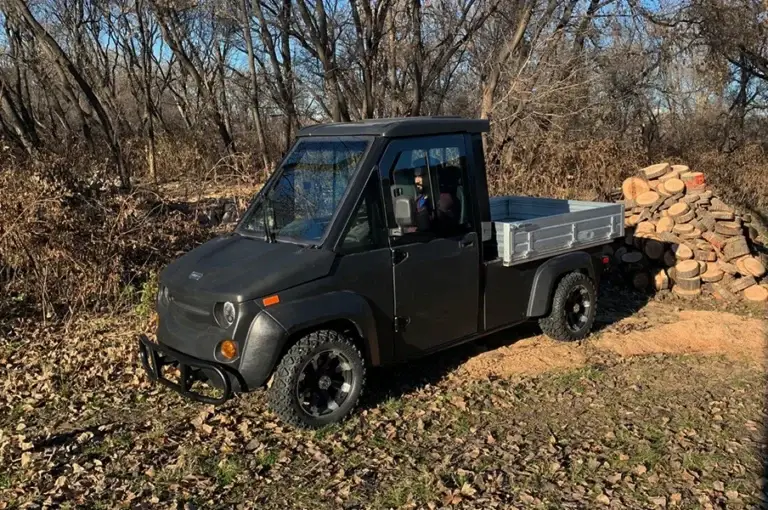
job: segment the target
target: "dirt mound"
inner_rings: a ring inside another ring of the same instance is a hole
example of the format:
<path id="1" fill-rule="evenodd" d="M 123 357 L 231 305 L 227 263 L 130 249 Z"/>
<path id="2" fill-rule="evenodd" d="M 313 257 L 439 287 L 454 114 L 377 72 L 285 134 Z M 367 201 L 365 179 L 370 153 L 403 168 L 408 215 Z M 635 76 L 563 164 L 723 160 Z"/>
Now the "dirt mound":
<path id="1" fill-rule="evenodd" d="M 484 378 L 490 376 L 534 375 L 554 370 L 568 369 L 584 365 L 591 359 L 607 353 L 624 357 L 655 354 L 715 354 L 762 364 L 766 358 L 766 333 L 765 322 L 759 319 L 747 318 L 730 313 L 714 311 L 678 311 L 667 305 L 651 303 L 638 314 L 624 319 L 595 334 L 585 342 L 572 344 L 556 342 L 542 335 L 532 337 L 482 353 L 470 359 L 459 369 L 462 373 L 474 378 Z"/>

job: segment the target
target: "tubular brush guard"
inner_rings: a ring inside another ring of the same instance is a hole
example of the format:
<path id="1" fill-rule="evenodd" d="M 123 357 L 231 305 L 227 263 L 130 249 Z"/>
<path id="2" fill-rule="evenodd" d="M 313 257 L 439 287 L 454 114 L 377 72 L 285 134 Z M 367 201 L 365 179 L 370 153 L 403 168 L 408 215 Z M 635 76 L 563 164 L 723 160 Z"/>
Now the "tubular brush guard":
<path id="1" fill-rule="evenodd" d="M 215 363 L 198 359 L 188 356 L 157 343 L 151 342 L 146 335 L 140 335 L 139 340 L 139 356 L 143 367 L 150 379 L 166 386 L 186 397 L 199 402 L 216 405 L 222 404 L 233 396 L 231 384 L 222 367 Z M 198 380 L 202 381 L 211 380 L 214 386 L 221 389 L 224 393 L 219 397 L 213 397 L 191 390 L 192 384 Z M 180 375 L 178 383 L 167 378 L 162 374 L 165 366 L 179 367 Z"/>

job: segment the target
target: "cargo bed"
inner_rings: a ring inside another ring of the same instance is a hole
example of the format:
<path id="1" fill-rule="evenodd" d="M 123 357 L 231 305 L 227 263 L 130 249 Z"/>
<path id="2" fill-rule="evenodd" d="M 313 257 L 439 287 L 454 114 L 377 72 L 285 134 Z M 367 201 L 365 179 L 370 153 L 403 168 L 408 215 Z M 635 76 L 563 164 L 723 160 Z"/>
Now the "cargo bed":
<path id="1" fill-rule="evenodd" d="M 505 266 L 551 257 L 559 254 L 609 243 L 613 239 L 624 236 L 624 206 L 620 204 L 517 196 L 507 196 L 490 198 L 491 218 L 499 255 Z"/>

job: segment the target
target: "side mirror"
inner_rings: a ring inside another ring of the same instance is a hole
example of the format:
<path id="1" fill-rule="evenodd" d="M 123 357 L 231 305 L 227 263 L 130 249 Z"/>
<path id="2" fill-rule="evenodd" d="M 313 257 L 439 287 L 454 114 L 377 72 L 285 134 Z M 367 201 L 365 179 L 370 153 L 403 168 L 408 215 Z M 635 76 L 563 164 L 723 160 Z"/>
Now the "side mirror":
<path id="1" fill-rule="evenodd" d="M 411 227 L 415 225 L 415 204 L 407 197 L 397 197 L 394 201 L 394 213 L 396 224 L 401 228 Z"/>

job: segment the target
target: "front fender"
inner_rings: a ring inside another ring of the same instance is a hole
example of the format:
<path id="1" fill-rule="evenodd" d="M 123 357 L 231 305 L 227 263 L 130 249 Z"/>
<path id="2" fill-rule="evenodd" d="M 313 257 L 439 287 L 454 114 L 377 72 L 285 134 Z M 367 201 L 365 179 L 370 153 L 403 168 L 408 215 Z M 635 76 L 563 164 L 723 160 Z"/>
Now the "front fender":
<path id="1" fill-rule="evenodd" d="M 365 298 L 358 294 L 347 291 L 335 291 L 311 297 L 270 306 L 258 314 L 251 324 L 243 352 L 240 373 L 251 389 L 264 384 L 274 368 L 289 339 L 296 334 L 334 321 L 343 320 L 353 324 L 360 338 L 364 339 L 364 356 L 374 366 L 381 364 L 376 324 L 372 309 Z"/>

